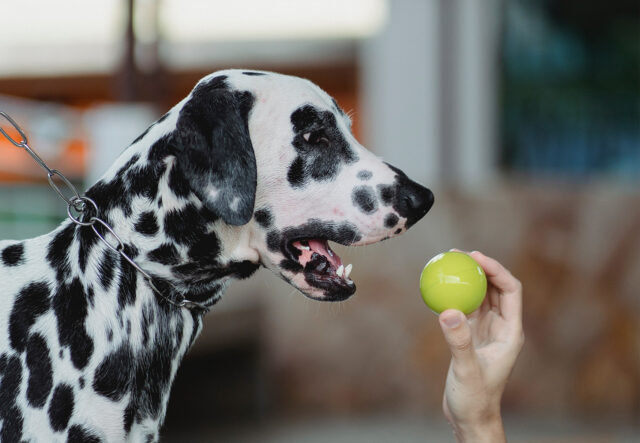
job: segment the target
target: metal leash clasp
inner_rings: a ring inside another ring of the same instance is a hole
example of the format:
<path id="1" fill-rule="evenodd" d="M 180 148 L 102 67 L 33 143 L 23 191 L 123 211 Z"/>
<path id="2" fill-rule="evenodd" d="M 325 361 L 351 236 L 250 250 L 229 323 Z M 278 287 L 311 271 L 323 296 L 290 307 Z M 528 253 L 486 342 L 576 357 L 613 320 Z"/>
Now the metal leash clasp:
<path id="1" fill-rule="evenodd" d="M 0 126 L 0 133 L 6 137 L 14 146 L 24 149 L 47 173 L 47 178 L 50 186 L 67 205 L 67 216 L 74 224 L 85 227 L 90 226 L 97 237 L 111 250 L 119 254 L 145 278 L 152 289 L 164 300 L 177 307 L 191 309 L 196 308 L 208 312 L 208 307 L 196 302 L 183 298 L 177 301 L 165 295 L 154 285 L 152 277 L 145 271 L 131 258 L 124 251 L 124 243 L 111 226 L 99 217 L 99 209 L 96 203 L 90 198 L 79 194 L 77 189 L 66 176 L 56 169 L 51 169 L 41 157 L 29 147 L 27 136 L 18 124 L 5 112 L 0 111 L 0 115 L 9 122 L 21 137 L 20 142 L 13 138 Z M 105 236 L 98 231 L 96 223 L 101 225 L 115 240 L 115 244 L 111 243 Z M 57 176 L 71 192 L 71 196 L 67 197 L 55 180 Z M 73 213 L 74 209 L 77 214 Z"/>
<path id="2" fill-rule="evenodd" d="M 8 121 L 19 134 L 22 140 L 18 142 L 13 138 L 0 126 L 0 133 L 6 137 L 9 141 L 17 147 L 24 148 L 28 145 L 28 141 L 27 137 L 20 127 L 9 115 L 2 111 L 0 111 L 0 115 Z"/>

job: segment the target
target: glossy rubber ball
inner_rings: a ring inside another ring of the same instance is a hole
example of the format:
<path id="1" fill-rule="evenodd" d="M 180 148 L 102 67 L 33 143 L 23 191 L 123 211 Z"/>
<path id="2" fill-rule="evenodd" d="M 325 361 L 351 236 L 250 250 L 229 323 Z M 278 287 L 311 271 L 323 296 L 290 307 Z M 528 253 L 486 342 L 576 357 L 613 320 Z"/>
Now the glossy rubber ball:
<path id="1" fill-rule="evenodd" d="M 425 265 L 420 278 L 420 290 L 424 301 L 431 310 L 438 314 L 448 309 L 456 309 L 461 311 L 466 315 L 476 310 L 481 304 L 486 294 L 487 284 L 485 273 L 478 263 L 467 254 L 459 252 L 445 252 L 434 257 Z"/>

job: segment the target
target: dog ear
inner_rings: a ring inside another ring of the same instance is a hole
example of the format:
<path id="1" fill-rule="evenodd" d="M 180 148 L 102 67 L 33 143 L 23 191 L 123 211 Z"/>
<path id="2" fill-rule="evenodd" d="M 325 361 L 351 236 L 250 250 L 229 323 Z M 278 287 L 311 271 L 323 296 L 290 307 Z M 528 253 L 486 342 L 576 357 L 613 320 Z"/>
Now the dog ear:
<path id="1" fill-rule="evenodd" d="M 192 190 L 201 200 L 205 207 L 231 225 L 244 225 L 251 219 L 254 206 L 257 179 L 256 162 L 248 128 L 248 118 L 254 99 L 251 93 L 230 90 L 226 83 L 226 76 L 220 76 L 196 86 L 188 100 L 180 111 L 175 136 L 176 147 L 180 153 L 177 163 Z"/>

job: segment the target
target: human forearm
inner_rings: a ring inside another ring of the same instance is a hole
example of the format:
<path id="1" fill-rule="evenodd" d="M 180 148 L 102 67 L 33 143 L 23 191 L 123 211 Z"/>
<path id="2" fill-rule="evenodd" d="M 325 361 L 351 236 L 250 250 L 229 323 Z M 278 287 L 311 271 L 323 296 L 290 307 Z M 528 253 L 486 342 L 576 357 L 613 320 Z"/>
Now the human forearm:
<path id="1" fill-rule="evenodd" d="M 499 443 L 506 442 L 506 437 L 501 417 L 498 414 L 498 416 L 483 422 L 475 423 L 467 423 L 463 424 L 459 423 L 451 423 L 456 439 L 459 443 Z"/>

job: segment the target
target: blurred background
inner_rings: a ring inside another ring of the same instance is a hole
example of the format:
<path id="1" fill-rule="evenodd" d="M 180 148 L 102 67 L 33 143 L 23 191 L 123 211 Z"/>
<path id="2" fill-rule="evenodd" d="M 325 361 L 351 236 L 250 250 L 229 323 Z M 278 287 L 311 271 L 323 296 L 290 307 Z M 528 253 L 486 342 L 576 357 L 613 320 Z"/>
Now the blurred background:
<path id="1" fill-rule="evenodd" d="M 249 281 L 237 282 L 206 319 L 205 329 L 181 367 L 173 391 L 162 442 L 383 442 L 454 441 L 441 412 L 441 398 L 449 357 L 435 316 L 424 305 L 418 293 L 418 276 L 427 259 L 448 248 L 479 249 L 503 262 L 524 283 L 526 342 L 503 400 L 506 429 L 512 441 L 640 441 L 640 4 L 635 0 L 258 0 L 23 0 L 16 2 L 0 0 L 0 106 L 26 129 L 32 147 L 84 189 L 98 178 L 113 159 L 148 125 L 188 93 L 198 79 L 214 70 L 231 67 L 265 69 L 307 77 L 328 91 L 355 120 L 354 134 L 371 150 L 435 191 L 436 204 L 424 220 L 398 239 L 363 248 L 336 248 L 346 262 L 353 263 L 357 295 L 341 305 L 311 302 L 263 269 Z M 0 238 L 26 238 L 48 232 L 64 219 L 65 209 L 29 156 L 2 139 L 0 143 Z"/>

